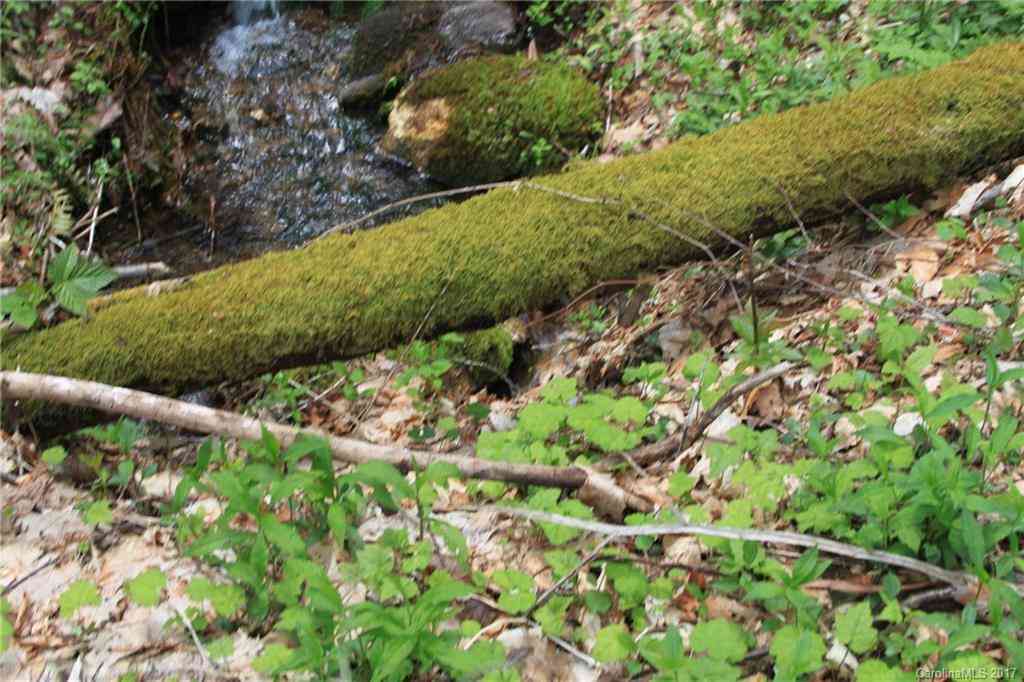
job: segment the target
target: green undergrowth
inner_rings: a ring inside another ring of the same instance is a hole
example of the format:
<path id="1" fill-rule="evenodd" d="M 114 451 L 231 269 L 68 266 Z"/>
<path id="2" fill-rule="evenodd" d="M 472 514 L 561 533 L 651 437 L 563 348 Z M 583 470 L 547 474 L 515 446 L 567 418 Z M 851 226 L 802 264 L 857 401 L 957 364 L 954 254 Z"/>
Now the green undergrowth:
<path id="1" fill-rule="evenodd" d="M 299 251 L 273 254 L 199 274 L 181 288 L 152 298 L 139 289 L 117 294 L 88 320 L 76 320 L 5 342 L 2 365 L 172 393 L 225 380 L 238 380 L 285 367 L 357 356 L 410 339 L 421 325 L 423 339 L 464 327 L 478 327 L 553 304 L 600 281 L 679 262 L 698 253 L 695 246 L 660 228 L 664 225 L 705 242 L 719 242 L 707 222 L 735 235 L 770 232 L 791 222 L 790 206 L 807 220 L 834 214 L 848 206 L 848 195 L 864 199 L 912 188 L 933 188 L 966 169 L 1024 152 L 1024 45 L 1014 43 L 981 49 L 968 59 L 923 74 L 885 81 L 833 101 L 760 118 L 699 138 L 683 140 L 660 151 L 604 163 L 590 163 L 533 181 L 550 191 L 523 186 L 499 190 L 365 232 L 328 238 Z M 585 201 L 589 198 L 612 200 L 606 204 Z"/>
<path id="2" fill-rule="evenodd" d="M 154 156 L 162 123 L 153 111 L 148 94 L 137 85 L 149 62 L 142 49 L 157 2 L 74 3 L 70 2 L 36 3 L 13 0 L 0 7 L 0 35 L 5 55 L 0 71 L 0 88 L 3 92 L 3 152 L 0 156 L 0 199 L 4 206 L 0 254 L 11 278 L 20 282 L 35 275 L 52 240 L 68 241 L 76 221 L 89 210 L 102 211 L 138 200 L 155 183 L 159 183 L 165 165 Z"/>
<path id="3" fill-rule="evenodd" d="M 527 11 L 534 30 L 554 30 L 568 40 L 545 58 L 578 66 L 615 92 L 649 91 L 652 108 L 669 118 L 669 135 L 703 134 L 754 116 L 832 98 L 886 77 L 943 65 L 991 42 L 1024 37 L 1024 6 L 1014 0 L 963 3 L 948 1 L 908 2 L 877 0 L 861 4 L 835 0 L 789 3 L 765 2 L 703 2 L 674 4 L 654 22 L 643 22 L 634 4 L 623 1 L 593 5 L 584 13 L 576 3 L 553 0 L 536 0 Z M 639 41 L 643 60 L 635 62 L 632 44 Z"/>
<path id="4" fill-rule="evenodd" d="M 441 97 L 452 110 L 442 142 L 432 142 L 426 172 L 453 184 L 469 184 L 501 180 L 554 169 L 563 164 L 569 155 L 594 142 L 602 128 L 603 102 L 597 87 L 568 65 L 528 60 L 520 56 L 493 56 L 465 60 L 423 74 L 399 96 L 397 106 L 414 106 Z"/>
<path id="5" fill-rule="evenodd" d="M 483 627 L 464 606 L 476 595 L 490 595 L 504 617 L 526 617 L 550 635 L 572 642 L 622 679 L 739 681 L 760 670 L 779 682 L 821 679 L 822 674 L 863 682 L 902 682 L 940 674 L 1020 680 L 1024 665 L 1024 598 L 1010 586 L 1023 575 L 1024 498 L 1012 479 L 1024 462 L 1020 342 L 1024 337 L 1024 224 L 997 211 L 966 223 L 950 219 L 937 225 L 937 234 L 959 249 L 976 240 L 979 227 L 996 231 L 997 262 L 987 270 L 944 279 L 949 324 L 922 319 L 914 304 L 922 284 L 906 278 L 890 296 L 874 304 L 849 305 L 812 323 L 798 345 L 770 336 L 771 310 L 743 311 L 730 319 L 737 340 L 721 349 L 698 347 L 673 373 L 658 359 L 626 368 L 620 385 L 587 392 L 572 378 L 553 378 L 521 409 L 509 431 L 478 430 L 474 450 L 482 458 L 553 465 L 590 464 L 666 436 L 668 423 L 653 410 L 671 389 L 708 411 L 727 390 L 757 371 L 786 360 L 802 362 L 820 388 L 791 416 L 777 422 L 744 421 L 704 448 L 711 466 L 701 480 L 682 468 L 668 476 L 666 491 L 676 501 L 655 514 L 626 516 L 627 525 L 678 520 L 740 528 L 791 529 L 919 559 L 978 577 L 987 607 L 941 600 L 909 605 L 918 576 L 879 563 L 855 569 L 813 549 L 786 560 L 756 542 L 703 538 L 708 580 L 696 580 L 689 569 L 665 561 L 665 537 L 643 537 L 608 547 L 580 571 L 573 573 L 599 539 L 556 524 L 541 523 L 522 549 L 541 553 L 550 583 L 571 575 L 543 605 L 535 576 L 514 563 L 486 573 L 471 568 L 464 533 L 432 508 L 458 472 L 444 464 L 406 475 L 378 462 L 337 473 L 324 442 L 306 438 L 284 449 L 267 433 L 233 455 L 215 439 L 204 443 L 163 512 L 184 552 L 220 570 L 221 578 L 194 578 L 186 589 L 192 605 L 183 613 L 214 659 L 231 656 L 236 634 L 275 635 L 250 664 L 267 677 L 301 669 L 316 678 L 385 681 L 440 679 L 512 682 L 519 679 L 500 643 L 473 637 Z M 556 489 L 473 481 L 465 490 L 473 499 L 591 519 L 594 511 L 572 496 Z M 436 362 L 462 343 L 450 338 L 425 355 L 411 354 L 398 388 L 420 379 L 422 401 L 437 400 L 453 364 Z M 124 591 L 135 604 L 153 607 L 163 599 L 167 576 L 153 569 L 127 580 Z M 62 618 L 73 619 L 78 608 L 101 602 L 96 584 L 85 579 L 70 584 L 60 601 Z M 878 588 L 866 594 L 831 592 L 829 601 L 813 598 L 804 588 L 818 579 L 848 580 L 853 576 Z M 732 599 L 757 614 L 754 622 L 710 614 L 712 600 Z M 187 506 L 194 493 L 220 499 L 222 514 L 212 522 Z M 138 433 L 121 424 L 89 434 L 127 448 Z M 402 520 L 372 539 L 358 529 L 381 512 Z M 102 498 L 82 511 L 89 524 L 110 522 L 110 505 Z M 880 214 L 908 211 L 906 200 L 880 208 Z M 766 653 L 755 656 L 755 635 L 768 642 Z M 940 359 L 939 349 L 953 342 L 961 349 Z M 688 604 L 692 618 L 680 619 L 681 604 Z M 43 456 L 54 465 L 60 452 Z"/>

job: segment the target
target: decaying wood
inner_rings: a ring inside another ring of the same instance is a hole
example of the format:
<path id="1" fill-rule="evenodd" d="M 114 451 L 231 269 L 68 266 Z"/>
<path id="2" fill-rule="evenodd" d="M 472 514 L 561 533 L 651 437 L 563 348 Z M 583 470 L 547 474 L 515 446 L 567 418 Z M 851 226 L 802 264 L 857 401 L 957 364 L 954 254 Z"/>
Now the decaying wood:
<path id="1" fill-rule="evenodd" d="M 736 528 L 685 523 L 624 526 L 564 516 L 542 511 L 494 506 L 484 506 L 478 510 L 540 522 L 551 523 L 594 533 L 608 537 L 625 537 L 682 535 L 703 536 L 762 543 L 812 548 L 822 552 L 868 562 L 889 565 L 915 572 L 954 587 L 953 597 L 964 604 L 977 599 L 980 605 L 985 592 L 975 576 L 959 571 L 950 570 L 913 558 L 887 552 L 867 549 L 821 537 L 792 532 Z M 1011 584 L 1018 593 L 1024 595 L 1024 586 Z"/>
<path id="2" fill-rule="evenodd" d="M 643 500 L 618 488 L 608 477 L 576 467 L 554 467 L 542 465 L 517 464 L 476 458 L 467 454 L 447 454 L 376 445 L 355 439 L 339 437 L 313 428 L 296 428 L 154 395 L 140 391 L 73 379 L 18 372 L 0 372 L 0 397 L 3 401 L 36 400 L 88 408 L 138 419 L 147 419 L 193 431 L 250 440 L 260 440 L 264 429 L 272 434 L 286 447 L 305 435 L 324 439 L 337 461 L 349 464 L 359 464 L 372 461 L 386 461 L 402 471 L 423 470 L 435 461 L 453 464 L 467 478 L 501 481 L 507 483 L 547 486 L 570 490 L 585 489 L 600 510 L 619 510 L 619 515 L 626 508 L 648 511 L 651 507 Z"/>

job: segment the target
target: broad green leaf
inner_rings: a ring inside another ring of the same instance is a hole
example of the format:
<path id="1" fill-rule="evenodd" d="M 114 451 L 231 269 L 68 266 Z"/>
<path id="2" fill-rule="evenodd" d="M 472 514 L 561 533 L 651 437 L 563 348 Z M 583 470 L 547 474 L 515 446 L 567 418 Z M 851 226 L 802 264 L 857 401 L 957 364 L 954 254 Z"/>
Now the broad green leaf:
<path id="1" fill-rule="evenodd" d="M 566 614 L 569 607 L 573 602 L 574 598 L 569 596 L 554 596 L 534 612 L 534 617 L 541 626 L 545 635 L 562 636 L 566 627 Z"/>
<path id="2" fill-rule="evenodd" d="M 113 521 L 113 515 L 111 511 L 107 500 L 97 500 L 90 504 L 86 509 L 83 515 L 83 519 L 86 524 L 94 526 L 101 524 L 107 524 Z"/>
<path id="3" fill-rule="evenodd" d="M 598 631 L 592 654 L 595 659 L 603 663 L 609 663 L 623 661 L 631 655 L 636 646 L 632 636 L 626 627 L 621 624 L 614 624 L 605 627 Z"/>
<path id="4" fill-rule="evenodd" d="M 86 302 L 106 286 L 116 279 L 117 275 L 103 264 L 80 256 L 77 247 L 73 244 L 66 247 L 53 261 L 46 272 L 51 285 L 50 290 L 56 301 L 69 312 L 79 316 L 86 315 Z"/>
<path id="5" fill-rule="evenodd" d="M 546 385 L 541 389 L 540 394 L 544 401 L 549 403 L 565 405 L 577 395 L 577 383 L 575 378 L 556 378 L 548 381 Z"/>
<path id="6" fill-rule="evenodd" d="M 649 411 L 646 405 L 638 399 L 631 396 L 627 396 L 616 401 L 611 413 L 611 417 L 615 420 L 621 423 L 631 422 L 638 425 L 644 423 L 648 417 Z"/>
<path id="7" fill-rule="evenodd" d="M 959 306 L 950 313 L 949 317 L 954 320 L 961 323 L 972 327 L 979 328 L 985 327 L 988 321 L 986 316 L 979 311 L 969 307 Z"/>
<path id="8" fill-rule="evenodd" d="M 914 682 L 919 678 L 912 673 L 888 666 L 884 662 L 876 660 L 869 660 L 861 663 L 857 670 L 856 677 L 856 682 Z"/>
<path id="9" fill-rule="evenodd" d="M 230 657 L 234 652 L 234 641 L 230 635 L 226 635 L 210 642 L 206 646 L 207 652 L 212 660 L 218 660 Z"/>
<path id="10" fill-rule="evenodd" d="M 854 653 L 862 654 L 874 649 L 879 635 L 873 626 L 873 620 L 870 603 L 865 600 L 840 612 L 836 618 L 835 635 L 840 641 L 848 646 Z"/>
<path id="11" fill-rule="evenodd" d="M 67 619 L 72 618 L 80 608 L 87 606 L 99 606 L 101 602 L 100 594 L 95 583 L 89 580 L 80 579 L 70 584 L 66 590 L 59 596 L 60 618 Z"/>
<path id="12" fill-rule="evenodd" d="M 186 589 L 186 593 L 191 600 L 198 602 L 209 600 L 213 606 L 216 613 L 222 617 L 230 617 L 245 605 L 245 594 L 239 586 L 228 584 L 215 584 L 206 578 L 198 577 L 192 580 Z"/>
<path id="13" fill-rule="evenodd" d="M 163 572 L 151 567 L 126 583 L 125 587 L 130 599 L 140 606 L 152 607 L 159 603 L 161 594 L 168 580 Z"/>
<path id="14" fill-rule="evenodd" d="M 265 536 L 268 542 L 277 547 L 286 555 L 295 556 L 304 553 L 306 548 L 305 542 L 294 527 L 279 520 L 273 514 L 265 513 L 260 515 L 259 520 L 260 529 Z"/>
<path id="15" fill-rule="evenodd" d="M 675 473 L 669 478 L 668 491 L 670 495 L 677 498 L 684 497 L 692 491 L 696 482 L 695 478 L 689 475 L 686 471 L 681 469 Z"/>
<path id="16" fill-rule="evenodd" d="M 985 536 L 984 530 L 973 514 L 965 508 L 961 515 L 961 536 L 967 552 L 967 558 L 975 570 L 983 568 L 986 551 Z"/>
<path id="17" fill-rule="evenodd" d="M 499 606 L 508 613 L 516 614 L 526 612 L 535 603 L 536 599 L 533 592 L 534 582 L 531 577 L 518 571 L 508 570 L 494 571 L 491 577 L 496 584 L 503 589 L 498 601 Z"/>
<path id="18" fill-rule="evenodd" d="M 608 612 L 612 606 L 612 598 L 607 592 L 594 590 L 589 590 L 584 595 L 584 600 L 587 610 L 588 610 L 598 615 L 602 615 Z"/>
<path id="19" fill-rule="evenodd" d="M 715 619 L 710 621 L 699 623 L 694 629 L 689 640 L 694 651 L 707 652 L 708 656 L 722 661 L 733 662 L 740 661 L 746 654 L 748 650 L 747 640 L 742 629 L 738 625 L 723 619 Z"/>
<path id="20" fill-rule="evenodd" d="M 770 646 L 770 651 L 775 661 L 776 680 L 794 680 L 800 676 L 814 672 L 821 668 L 826 650 L 824 641 L 817 633 L 788 624 L 777 631 Z"/>
<path id="21" fill-rule="evenodd" d="M 44 451 L 41 455 L 42 461 L 51 467 L 57 467 L 65 460 L 67 453 L 65 449 L 61 446 L 53 446 Z"/>
<path id="22" fill-rule="evenodd" d="M 10 617 L 11 607 L 10 603 L 0 595 L 0 654 L 4 653 L 9 649 L 14 633 L 14 628 Z"/>
<path id="23" fill-rule="evenodd" d="M 973 391 L 969 393 L 959 393 L 943 399 L 931 410 L 925 416 L 925 420 L 945 420 L 955 415 L 957 412 L 965 410 L 975 404 L 980 399 L 981 395 Z"/>
<path id="24" fill-rule="evenodd" d="M 532 439 L 544 440 L 560 428 L 566 416 L 566 409 L 562 406 L 543 403 L 532 403 L 527 405 L 519 412 L 518 417 L 519 428 Z"/>
<path id="25" fill-rule="evenodd" d="M 274 643 L 265 647 L 259 656 L 252 661 L 252 667 L 256 672 L 268 675 L 272 675 L 284 671 L 291 663 L 295 655 L 294 651 L 283 644 Z"/>

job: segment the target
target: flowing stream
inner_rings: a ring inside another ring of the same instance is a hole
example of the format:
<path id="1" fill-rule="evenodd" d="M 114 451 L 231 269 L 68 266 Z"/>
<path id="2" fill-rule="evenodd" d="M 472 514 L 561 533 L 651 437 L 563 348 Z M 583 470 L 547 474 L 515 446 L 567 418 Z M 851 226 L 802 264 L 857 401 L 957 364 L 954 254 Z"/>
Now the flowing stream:
<path id="1" fill-rule="evenodd" d="M 184 65 L 182 113 L 176 121 L 193 139 L 184 185 L 195 214 L 216 227 L 218 244 L 241 244 L 240 254 L 303 243 L 335 225 L 355 219 L 390 202 L 437 189 L 428 179 L 378 151 L 376 145 L 387 129 L 383 119 L 373 112 L 356 115 L 342 109 L 336 93 L 349 81 L 346 56 L 354 27 L 331 21 L 319 8 L 279 14 L 274 4 L 246 2 L 234 5 L 234 24 L 207 38 Z"/>

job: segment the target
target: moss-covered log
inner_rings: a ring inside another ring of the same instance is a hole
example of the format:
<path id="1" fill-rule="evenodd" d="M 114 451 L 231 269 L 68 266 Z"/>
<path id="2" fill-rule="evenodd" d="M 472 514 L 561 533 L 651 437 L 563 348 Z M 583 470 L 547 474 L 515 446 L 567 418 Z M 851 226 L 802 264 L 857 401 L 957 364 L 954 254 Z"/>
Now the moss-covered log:
<path id="1" fill-rule="evenodd" d="M 89 320 L 75 320 L 4 344 L 2 367 L 58 374 L 169 393 L 225 379 L 239 379 L 272 369 L 362 354 L 407 340 L 433 309 L 424 328 L 425 337 L 452 329 L 480 327 L 526 310 L 542 307 L 604 279 L 624 277 L 645 268 L 678 263 L 695 254 L 695 248 L 617 206 L 581 203 L 547 192 L 524 188 L 498 190 L 369 231 L 324 239 L 298 251 L 276 253 L 202 274 L 181 288 L 150 299 L 139 289 L 120 294 Z M 847 208 L 846 194 L 865 200 L 917 188 L 932 188 L 969 168 L 1024 152 L 1024 43 L 984 48 L 965 60 L 917 75 L 885 81 L 831 102 L 761 117 L 705 137 L 683 140 L 662 150 L 602 164 L 589 163 L 535 182 L 563 192 L 615 199 L 701 239 L 715 241 L 701 222 L 687 219 L 696 212 L 734 235 L 769 230 L 792 220 L 781 187 L 799 213 L 810 220 Z"/>

